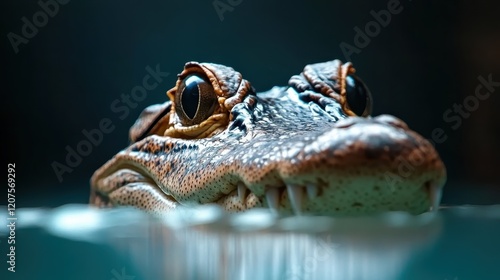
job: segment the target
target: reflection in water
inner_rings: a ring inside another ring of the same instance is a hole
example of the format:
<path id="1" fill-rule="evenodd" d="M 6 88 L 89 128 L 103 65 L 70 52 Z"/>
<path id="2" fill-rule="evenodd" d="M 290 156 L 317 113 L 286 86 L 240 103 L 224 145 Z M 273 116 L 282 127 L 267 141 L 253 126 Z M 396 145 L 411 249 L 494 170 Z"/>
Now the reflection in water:
<path id="1" fill-rule="evenodd" d="M 427 213 L 416 216 L 396 212 L 372 217 L 348 218 L 313 217 L 277 217 L 262 208 L 239 214 L 227 214 L 216 206 L 204 206 L 178 211 L 161 220 L 132 209 L 99 210 L 77 205 L 67 205 L 53 210 L 27 209 L 19 210 L 17 234 L 25 236 L 31 242 L 19 243 L 17 252 L 18 256 L 29 255 L 35 258 L 32 263 L 25 263 L 19 274 L 28 277 L 37 273 L 37 278 L 70 279 L 77 273 L 98 279 L 111 279 L 119 273 L 126 273 L 138 279 L 439 279 L 491 279 L 492 275 L 500 276 L 500 205 L 475 207 L 470 206 L 443 208 L 436 213 Z M 54 263 L 69 262 L 74 264 L 60 267 L 56 278 L 51 270 L 37 271 L 41 267 L 49 267 Z M 84 254 L 87 249 L 81 249 L 82 241 L 86 248 L 93 246 L 89 256 Z M 44 246 L 49 246 L 51 250 L 43 250 Z M 68 253 L 73 257 L 68 261 Z"/>

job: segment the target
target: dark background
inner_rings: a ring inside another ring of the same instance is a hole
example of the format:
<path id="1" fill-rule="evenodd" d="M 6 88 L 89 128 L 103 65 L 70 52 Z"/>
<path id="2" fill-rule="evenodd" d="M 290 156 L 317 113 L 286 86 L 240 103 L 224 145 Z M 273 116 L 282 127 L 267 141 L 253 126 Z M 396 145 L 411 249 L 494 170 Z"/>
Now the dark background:
<path id="1" fill-rule="evenodd" d="M 221 63 L 235 68 L 261 92 L 275 85 L 285 85 L 291 75 L 300 73 L 305 64 L 340 58 L 346 60 L 339 45 L 343 42 L 354 46 L 355 27 L 365 28 L 366 24 L 374 20 L 369 11 L 387 9 L 387 1 L 257 1 L 243 0 L 220 18 L 211 1 L 73 1 L 59 7 L 59 11 L 25 44 L 20 44 L 17 55 L 7 37 L 10 32 L 22 36 L 23 16 L 33 22 L 33 15 L 42 9 L 36 1 L 3 1 L 1 9 L 3 123 L 2 160 L 16 164 L 17 192 L 17 206 L 54 206 L 71 202 L 86 203 L 88 199 L 88 181 L 93 172 L 128 143 L 128 129 L 145 106 L 166 101 L 165 92 L 172 87 L 185 62 L 193 60 Z M 498 112 L 500 87 L 466 117 L 460 117 L 461 125 L 454 129 L 443 117 L 444 113 L 475 93 L 479 75 L 500 81 L 500 30 L 498 15 L 499 5 L 491 1 L 417 1 L 401 0 L 401 13 L 392 15 L 390 22 L 358 53 L 349 57 L 374 96 L 374 115 L 386 113 L 398 116 L 426 138 L 431 138 L 434 128 L 444 129 L 447 139 L 436 146 L 448 168 L 448 182 L 445 190 L 444 203 L 452 204 L 475 203 L 500 203 L 500 179 L 499 161 L 500 119 Z M 54 161 L 65 164 L 66 146 L 74 148 L 85 138 L 81 131 L 97 128 L 102 118 L 109 118 L 115 126 L 81 163 L 59 181 L 52 167 Z M 154 67 L 171 74 L 123 119 L 109 108 L 112 102 L 142 83 L 148 65 Z"/>

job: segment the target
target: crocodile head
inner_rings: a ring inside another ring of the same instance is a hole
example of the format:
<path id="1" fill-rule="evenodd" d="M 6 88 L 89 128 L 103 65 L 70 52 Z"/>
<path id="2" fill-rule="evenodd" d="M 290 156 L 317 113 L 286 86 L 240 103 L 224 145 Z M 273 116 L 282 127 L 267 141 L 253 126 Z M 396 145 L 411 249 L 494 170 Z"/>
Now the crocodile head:
<path id="1" fill-rule="evenodd" d="M 371 95 L 364 83 L 356 76 L 352 64 L 336 60 L 306 66 L 301 74 L 292 76 L 287 87 L 275 87 L 266 92 L 257 93 L 246 79 L 232 68 L 217 64 L 189 62 L 178 76 L 176 86 L 167 92 L 170 101 L 146 108 L 130 130 L 131 145 L 120 152 L 94 173 L 91 179 L 91 204 L 102 207 L 120 205 L 131 205 L 153 213 L 164 214 L 180 205 L 216 203 L 229 211 L 241 211 L 256 207 L 268 207 L 283 213 L 297 213 L 328 215 L 356 215 L 395 210 L 418 214 L 437 207 L 446 176 L 445 168 L 433 146 L 399 119 L 388 115 L 371 117 Z"/>

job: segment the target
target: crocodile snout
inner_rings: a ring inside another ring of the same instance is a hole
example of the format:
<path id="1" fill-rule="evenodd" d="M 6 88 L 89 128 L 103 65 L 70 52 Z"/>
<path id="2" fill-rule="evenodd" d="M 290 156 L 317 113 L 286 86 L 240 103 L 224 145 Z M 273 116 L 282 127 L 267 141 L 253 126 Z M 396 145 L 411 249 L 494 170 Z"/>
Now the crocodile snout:
<path id="1" fill-rule="evenodd" d="M 409 129 L 404 122 L 392 116 L 383 115 L 375 118 L 360 118 L 354 117 L 341 120 L 310 142 L 290 160 L 282 164 L 279 173 L 286 185 L 302 186 L 306 187 L 313 186 L 319 189 L 314 192 L 320 194 L 313 199 L 301 200 L 301 210 L 316 213 L 367 213 L 394 210 L 405 210 L 412 213 L 420 213 L 438 207 L 441 189 L 446 179 L 445 168 L 433 146 L 421 136 Z M 287 198 L 293 201 L 293 197 L 289 194 Z"/>

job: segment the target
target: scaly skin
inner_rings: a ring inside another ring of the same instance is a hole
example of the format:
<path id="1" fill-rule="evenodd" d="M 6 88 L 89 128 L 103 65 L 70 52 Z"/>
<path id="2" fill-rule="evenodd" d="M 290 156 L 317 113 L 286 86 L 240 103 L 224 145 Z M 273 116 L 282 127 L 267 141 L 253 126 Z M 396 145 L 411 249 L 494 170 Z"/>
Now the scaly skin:
<path id="1" fill-rule="evenodd" d="M 211 63 L 187 63 L 174 88 L 167 92 L 171 102 L 147 107 L 130 131 L 131 144 L 96 171 L 91 180 L 91 204 L 102 207 L 121 205 L 131 205 L 162 216 L 181 204 L 218 203 L 229 211 L 241 211 L 256 207 L 269 207 L 283 213 L 331 215 L 358 215 L 397 210 L 418 214 L 438 206 L 440 192 L 446 177 L 445 167 L 431 144 L 395 117 L 384 115 L 373 118 L 369 117 L 371 104 L 367 104 L 361 118 L 356 116 L 348 103 L 346 77 L 355 73 L 351 64 L 335 60 L 306 66 L 302 74 L 291 77 L 288 87 L 276 87 L 266 92 L 256 94 L 248 81 L 231 68 Z M 214 110 L 199 123 L 186 125 L 179 93 L 183 91 L 181 84 L 190 74 L 196 74 L 207 81 L 216 96 L 206 95 L 217 103 Z"/>

